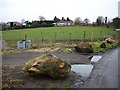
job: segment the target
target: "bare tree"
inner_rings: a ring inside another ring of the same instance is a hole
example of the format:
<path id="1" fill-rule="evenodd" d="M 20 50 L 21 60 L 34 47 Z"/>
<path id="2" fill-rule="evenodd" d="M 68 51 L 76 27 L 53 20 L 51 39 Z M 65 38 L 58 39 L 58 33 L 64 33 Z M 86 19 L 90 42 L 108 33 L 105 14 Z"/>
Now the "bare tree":
<path id="1" fill-rule="evenodd" d="M 40 21 L 44 21 L 46 19 L 42 16 L 40 16 L 38 17 Z"/>
<path id="2" fill-rule="evenodd" d="M 96 19 L 96 23 L 98 26 L 103 25 L 105 20 L 103 16 L 98 16 L 97 21 Z"/>
<path id="3" fill-rule="evenodd" d="M 21 24 L 25 23 L 25 19 L 23 19 L 25 18 L 21 19 Z"/>
<path id="4" fill-rule="evenodd" d="M 79 25 L 81 23 L 81 19 L 82 18 L 79 17 L 75 18 L 74 23 L 74 25 Z"/>
<path id="5" fill-rule="evenodd" d="M 84 21 L 85 24 L 88 24 L 90 21 L 87 17 Z"/>

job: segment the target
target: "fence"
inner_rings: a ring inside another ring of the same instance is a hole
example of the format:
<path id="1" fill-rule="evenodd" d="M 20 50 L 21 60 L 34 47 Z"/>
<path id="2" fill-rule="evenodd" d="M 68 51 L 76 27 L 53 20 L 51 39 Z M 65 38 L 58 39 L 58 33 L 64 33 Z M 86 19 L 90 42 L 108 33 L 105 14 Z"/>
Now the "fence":
<path id="1" fill-rule="evenodd" d="M 109 32 L 105 31 L 107 32 L 99 31 L 98 33 L 92 32 L 87 32 L 86 30 L 81 33 L 76 32 L 72 33 L 73 32 L 66 32 L 68 33 L 64 32 L 60 32 L 44 33 L 46 32 L 36 33 L 39 35 L 33 36 L 32 36 L 28 34 L 20 35 L 22 36 L 18 35 L 17 37 L 15 36 L 16 37 L 12 36 L 14 37 L 10 36 L 12 37 L 10 41 L 9 38 L 7 41 L 9 45 L 7 46 L 16 47 L 17 47 L 17 41 L 22 40 L 31 40 L 32 44 L 32 46 L 36 46 L 38 48 L 45 46 L 49 44 L 51 45 L 52 43 L 52 45 L 56 43 L 62 42 L 63 43 L 69 43 L 69 44 L 73 43 L 77 43 L 84 40 L 89 41 L 95 41 L 99 40 L 101 41 L 105 39 L 107 37 L 111 35 L 114 37 L 112 38 L 118 38 L 118 33 L 113 33 Z"/>

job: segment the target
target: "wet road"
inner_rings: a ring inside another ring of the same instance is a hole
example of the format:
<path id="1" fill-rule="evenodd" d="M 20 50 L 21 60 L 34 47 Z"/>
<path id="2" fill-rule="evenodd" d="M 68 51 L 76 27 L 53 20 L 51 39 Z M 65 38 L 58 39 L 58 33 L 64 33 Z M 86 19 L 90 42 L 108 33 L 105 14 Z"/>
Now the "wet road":
<path id="1" fill-rule="evenodd" d="M 118 57 L 119 53 L 118 55 L 118 50 L 120 50 L 120 46 L 119 48 L 117 48 L 109 52 L 105 53 L 105 54 L 101 60 L 96 64 L 95 63 L 95 67 L 93 71 L 87 81 L 86 81 L 84 86 L 82 87 L 87 88 L 118 88 L 118 80 L 119 82 L 118 77 Z"/>

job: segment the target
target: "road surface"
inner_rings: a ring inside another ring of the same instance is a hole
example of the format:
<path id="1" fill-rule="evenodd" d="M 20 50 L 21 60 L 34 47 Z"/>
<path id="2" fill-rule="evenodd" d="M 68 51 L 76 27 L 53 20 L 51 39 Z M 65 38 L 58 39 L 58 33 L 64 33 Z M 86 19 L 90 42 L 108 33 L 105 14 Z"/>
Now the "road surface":
<path id="1" fill-rule="evenodd" d="M 103 57 L 99 62 L 95 64 L 95 67 L 93 71 L 87 81 L 86 81 L 84 86 L 82 87 L 87 88 L 118 88 L 118 81 L 120 81 L 118 77 L 120 76 L 120 73 L 118 76 L 118 62 L 119 64 L 118 59 L 118 55 L 120 55 L 118 52 L 120 49 L 120 47 L 117 48 L 109 52 L 105 53 Z"/>

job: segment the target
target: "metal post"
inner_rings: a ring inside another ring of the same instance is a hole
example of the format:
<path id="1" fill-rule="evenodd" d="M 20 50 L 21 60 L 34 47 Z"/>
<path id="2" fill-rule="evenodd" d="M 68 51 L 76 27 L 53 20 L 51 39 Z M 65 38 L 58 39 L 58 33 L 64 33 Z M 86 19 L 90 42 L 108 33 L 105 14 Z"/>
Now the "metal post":
<path id="1" fill-rule="evenodd" d="M 69 40 L 71 40 L 71 31 L 70 33 Z"/>
<path id="2" fill-rule="evenodd" d="M 55 33 L 55 43 L 56 41 L 56 31 Z"/>
<path id="3" fill-rule="evenodd" d="M 102 38 L 102 30 L 100 33 L 100 41 Z"/>
<path id="4" fill-rule="evenodd" d="M 25 49 L 26 47 L 27 35 L 25 33 Z"/>
<path id="5" fill-rule="evenodd" d="M 84 35 L 83 38 L 85 42 L 86 32 L 86 31 L 84 31 Z"/>
<path id="6" fill-rule="evenodd" d="M 91 42 L 93 42 L 93 31 L 91 34 Z"/>

